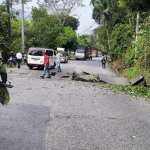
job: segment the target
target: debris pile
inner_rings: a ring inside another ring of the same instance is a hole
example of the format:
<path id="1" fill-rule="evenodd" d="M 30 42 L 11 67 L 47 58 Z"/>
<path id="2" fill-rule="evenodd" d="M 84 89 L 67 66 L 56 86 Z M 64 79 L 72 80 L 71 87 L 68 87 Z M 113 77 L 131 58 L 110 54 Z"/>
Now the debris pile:
<path id="1" fill-rule="evenodd" d="M 56 75 L 56 72 L 51 72 L 51 75 L 54 76 Z"/>
<path id="2" fill-rule="evenodd" d="M 79 74 L 75 72 L 73 72 L 72 76 L 72 80 L 80 81 L 89 82 L 100 82 L 100 78 L 99 77 L 97 73 L 97 75 L 93 75 L 92 73 L 92 75 L 86 72 L 82 72 L 82 74 Z"/>
<path id="3" fill-rule="evenodd" d="M 145 86 L 146 88 L 146 85 L 147 87 L 146 82 L 143 76 L 139 76 L 131 80 L 129 80 L 126 78 L 120 77 L 116 77 L 104 74 L 98 74 L 96 75 L 90 74 L 86 72 L 82 71 L 81 75 L 80 73 L 79 75 L 78 73 L 74 71 L 72 75 L 72 80 L 80 81 L 89 82 L 100 82 L 109 84 L 122 85 L 131 85 L 136 86 L 134 85 Z"/>

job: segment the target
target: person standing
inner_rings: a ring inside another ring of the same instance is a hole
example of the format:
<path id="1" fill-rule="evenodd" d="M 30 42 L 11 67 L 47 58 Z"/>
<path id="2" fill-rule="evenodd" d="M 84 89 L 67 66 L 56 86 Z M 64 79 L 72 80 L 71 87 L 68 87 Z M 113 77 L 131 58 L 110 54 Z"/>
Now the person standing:
<path id="1" fill-rule="evenodd" d="M 20 68 L 20 64 L 22 59 L 22 55 L 21 52 L 18 52 L 16 55 L 17 60 L 18 64 L 18 70 Z"/>
<path id="2" fill-rule="evenodd" d="M 101 61 L 102 65 L 102 68 L 105 68 L 106 61 L 104 57 L 103 58 Z"/>
<path id="3" fill-rule="evenodd" d="M 63 54 L 59 53 L 56 49 L 55 54 L 56 52 L 56 57 L 57 61 L 56 59 L 57 67 L 57 72 L 61 72 L 60 62 L 62 55 Z"/>
<path id="4" fill-rule="evenodd" d="M 47 52 L 45 52 L 44 59 L 44 71 L 42 76 L 40 76 L 43 80 L 46 73 L 47 70 L 48 76 L 47 78 L 51 78 L 49 68 L 49 55 L 48 57 Z"/>

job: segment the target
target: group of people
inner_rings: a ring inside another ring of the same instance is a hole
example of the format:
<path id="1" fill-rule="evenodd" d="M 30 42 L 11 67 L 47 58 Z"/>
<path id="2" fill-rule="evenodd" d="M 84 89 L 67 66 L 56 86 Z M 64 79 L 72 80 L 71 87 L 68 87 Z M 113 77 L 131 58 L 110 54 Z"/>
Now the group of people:
<path id="1" fill-rule="evenodd" d="M 7 63 L 8 65 L 10 61 L 10 58 L 12 58 L 12 60 L 14 63 L 15 64 L 16 64 L 15 57 L 17 58 L 18 66 L 18 68 L 20 68 L 20 64 L 22 59 L 22 54 L 23 53 L 19 52 L 15 55 L 13 50 L 12 50 L 9 55 L 8 58 L 9 56 Z M 51 78 L 51 76 L 49 68 L 49 55 L 48 57 L 47 52 L 45 52 L 44 59 L 44 71 L 42 75 L 43 76 L 39 76 L 43 79 L 44 79 L 44 77 L 47 71 L 48 74 L 48 77 L 46 78 Z M 1 49 L 0 52 L 0 73 L 2 80 L 3 83 L 6 83 L 7 79 L 7 73 L 3 65 L 3 58 L 1 53 Z M 56 53 L 56 57 L 57 61 L 56 59 L 57 67 L 57 72 L 61 72 L 60 61 L 62 57 L 62 54 L 60 53 L 56 50 L 55 53 Z M 105 68 L 106 60 L 106 59 L 104 56 L 101 61 L 102 65 L 102 68 Z M 26 58 L 26 55 L 23 56 Z"/>
<path id="2" fill-rule="evenodd" d="M 20 68 L 20 63 L 21 63 L 23 57 L 24 58 L 24 61 L 26 63 L 26 54 L 24 54 L 22 55 L 22 53 L 21 52 L 19 52 L 16 55 L 13 50 L 10 51 L 9 55 L 8 55 L 7 65 L 9 65 L 10 61 L 12 61 L 16 67 L 16 59 L 17 59 L 17 62 L 18 62 L 18 68 Z M 15 59 L 15 58 L 17 58 Z"/>
<path id="3" fill-rule="evenodd" d="M 46 78 L 51 78 L 51 75 L 49 69 L 49 55 L 48 57 L 47 53 L 45 53 L 44 58 L 44 71 L 42 76 L 40 76 L 43 80 L 44 78 L 44 76 L 46 75 L 46 71 L 48 73 L 48 77 Z M 59 53 L 56 49 L 55 54 L 56 52 L 56 57 L 57 61 L 56 59 L 57 67 L 57 72 L 61 72 L 60 62 L 62 55 L 63 54 Z M 105 67 L 107 56 L 105 57 L 103 57 L 101 61 L 102 65 L 102 68 L 106 68 Z"/>
<path id="4" fill-rule="evenodd" d="M 47 78 L 51 78 L 51 75 L 49 69 L 49 55 L 48 57 L 47 52 L 45 52 L 44 59 L 44 71 L 42 76 L 40 76 L 43 80 L 46 73 L 47 70 L 48 76 Z M 56 58 L 57 68 L 57 72 L 61 72 L 60 61 L 62 57 L 62 54 L 60 53 L 56 50 L 55 52 L 56 54 Z"/>
<path id="5" fill-rule="evenodd" d="M 16 62 L 15 58 L 17 58 L 18 66 L 18 68 L 20 68 L 20 64 L 22 59 L 22 55 L 21 52 L 19 52 L 15 55 L 14 51 L 13 50 L 9 53 L 8 57 L 7 64 L 8 65 L 10 61 L 10 58 L 16 66 Z M 7 79 L 7 73 L 5 67 L 3 65 L 3 59 L 2 54 L 0 49 L 0 73 L 2 80 L 3 83 L 6 83 Z M 51 78 L 51 75 L 49 69 L 49 55 L 48 57 L 47 52 L 45 52 L 44 59 L 44 71 L 42 76 L 40 76 L 43 80 L 46 73 L 47 70 L 48 76 L 47 78 Z M 60 53 L 56 50 L 55 53 L 56 53 L 56 57 L 57 61 L 56 59 L 57 67 L 57 72 L 61 72 L 60 61 L 62 57 L 62 54 Z M 24 59 L 26 56 L 27 55 L 24 55 Z"/>
<path id="6" fill-rule="evenodd" d="M 3 62 L 2 51 L 0 48 L 0 74 L 2 81 L 2 83 L 0 80 L 0 86 L 9 87 L 10 88 L 13 86 L 9 85 L 6 84 L 7 80 L 7 73 L 5 67 L 3 66 Z M 21 55 L 23 54 L 20 52 L 19 51 L 16 55 L 13 50 L 11 50 L 8 56 L 7 65 L 10 63 L 11 60 L 16 66 L 16 58 L 18 63 L 18 68 L 20 68 L 20 64 L 22 60 L 22 57 L 24 57 L 24 61 L 26 61 L 26 54 Z"/>

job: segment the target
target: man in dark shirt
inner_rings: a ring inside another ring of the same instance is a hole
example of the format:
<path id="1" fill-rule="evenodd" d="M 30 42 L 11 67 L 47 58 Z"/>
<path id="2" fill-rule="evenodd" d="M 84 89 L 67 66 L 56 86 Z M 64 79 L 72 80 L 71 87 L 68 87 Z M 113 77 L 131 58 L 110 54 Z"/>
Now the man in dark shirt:
<path id="1" fill-rule="evenodd" d="M 103 56 L 103 59 L 101 60 L 102 66 L 102 68 L 105 68 L 106 60 Z"/>
<path id="2" fill-rule="evenodd" d="M 13 49 L 9 54 L 8 57 L 7 66 L 9 63 L 11 59 L 16 66 L 15 55 Z"/>

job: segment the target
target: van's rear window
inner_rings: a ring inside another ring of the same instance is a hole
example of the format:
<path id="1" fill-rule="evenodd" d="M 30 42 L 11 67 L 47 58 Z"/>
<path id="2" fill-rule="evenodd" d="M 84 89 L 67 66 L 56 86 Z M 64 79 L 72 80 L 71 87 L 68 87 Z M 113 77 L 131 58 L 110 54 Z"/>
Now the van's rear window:
<path id="1" fill-rule="evenodd" d="M 44 51 L 43 50 L 31 49 L 29 51 L 29 55 L 36 56 L 44 56 Z"/>

